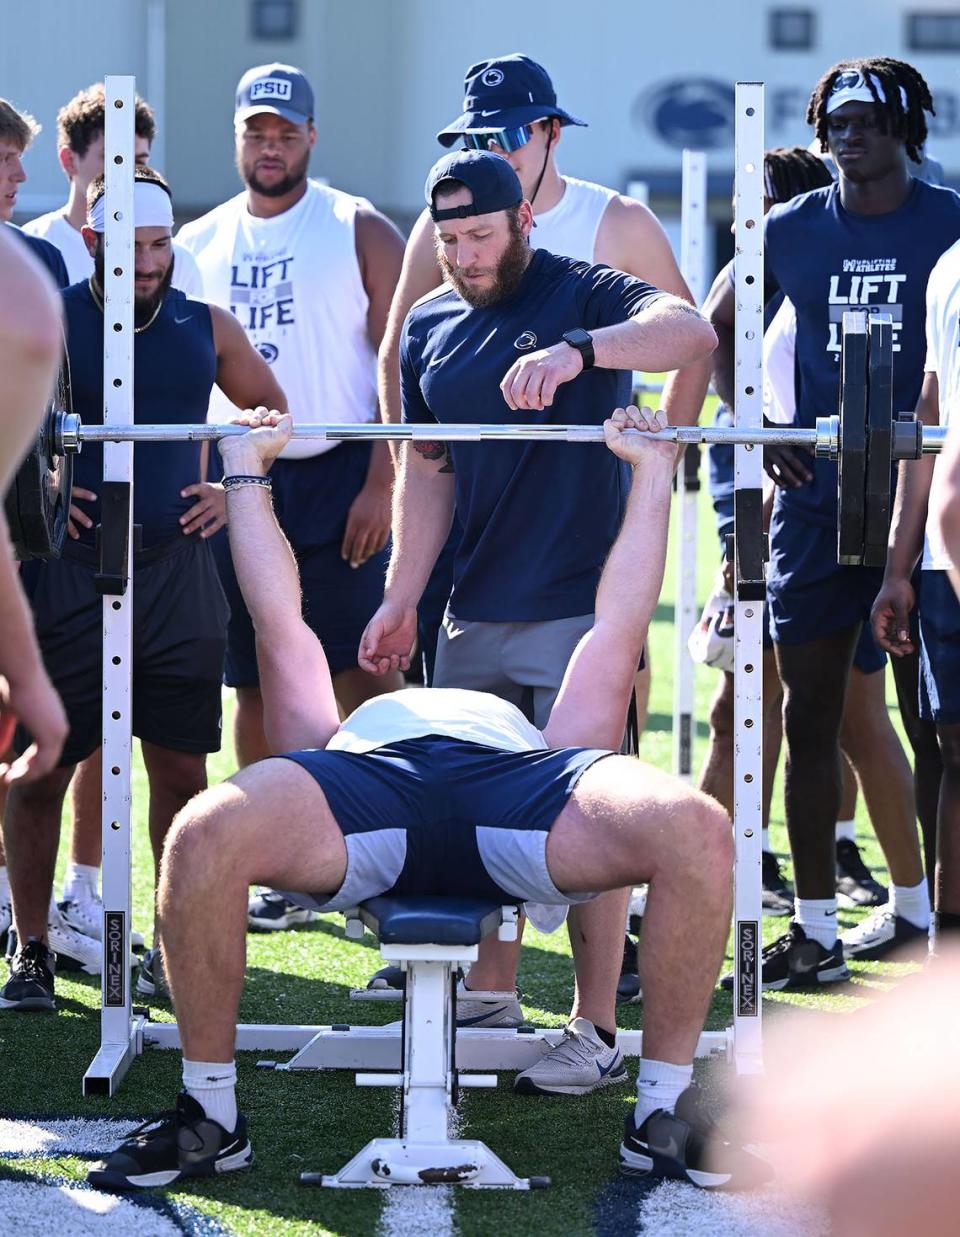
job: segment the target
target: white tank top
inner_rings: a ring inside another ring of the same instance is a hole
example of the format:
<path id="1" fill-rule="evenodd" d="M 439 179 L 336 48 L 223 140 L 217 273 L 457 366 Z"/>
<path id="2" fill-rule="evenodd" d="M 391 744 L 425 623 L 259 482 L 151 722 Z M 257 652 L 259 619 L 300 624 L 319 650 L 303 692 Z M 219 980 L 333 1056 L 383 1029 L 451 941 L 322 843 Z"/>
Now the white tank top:
<path id="1" fill-rule="evenodd" d="M 368 301 L 354 247 L 356 212 L 370 203 L 309 179 L 306 193 L 292 208 L 273 218 L 257 218 L 248 213 L 245 192 L 180 230 L 177 241 L 194 254 L 203 280 L 204 299 L 233 311 L 256 348 L 273 367 L 296 421 L 331 423 L 366 423 L 377 418 L 376 354 L 367 334 Z M 300 440 L 291 442 L 283 451 L 284 458 L 305 458 L 320 454 L 336 445 Z M 214 387 L 208 420 L 225 421 L 236 415 L 234 406 Z"/>
<path id="2" fill-rule="evenodd" d="M 571 177 L 564 176 L 565 190 L 559 202 L 549 210 L 535 216 L 536 227 L 531 232 L 530 243 L 533 248 L 541 248 L 556 254 L 592 263 L 596 262 L 596 242 L 602 217 L 610 201 L 617 196 L 615 191 L 601 185 Z"/>
<path id="3" fill-rule="evenodd" d="M 408 688 L 372 698 L 358 707 L 342 724 L 327 745 L 328 750 L 340 750 L 361 753 L 404 740 L 439 735 L 513 752 L 544 750 L 547 746 L 542 734 L 529 723 L 517 707 L 489 693 L 455 688 Z"/>

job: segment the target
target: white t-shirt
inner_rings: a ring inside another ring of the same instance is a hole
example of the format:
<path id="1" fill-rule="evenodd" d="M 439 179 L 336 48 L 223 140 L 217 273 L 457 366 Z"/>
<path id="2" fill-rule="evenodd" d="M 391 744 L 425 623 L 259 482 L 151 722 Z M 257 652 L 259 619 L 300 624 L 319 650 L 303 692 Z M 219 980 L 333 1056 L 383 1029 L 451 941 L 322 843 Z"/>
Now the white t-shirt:
<path id="1" fill-rule="evenodd" d="M 358 707 L 342 724 L 327 745 L 327 749 L 364 753 L 389 744 L 430 735 L 438 735 L 512 752 L 544 750 L 547 745 L 542 733 L 530 724 L 518 708 L 490 693 L 456 688 L 407 688 L 370 699 Z"/>
<path id="2" fill-rule="evenodd" d="M 768 420 L 775 424 L 790 425 L 795 423 L 796 403 L 795 382 L 796 316 L 795 310 L 789 299 L 784 300 L 764 334 L 763 345 L 764 374 L 763 413 Z"/>
<path id="3" fill-rule="evenodd" d="M 564 176 L 565 189 L 560 201 L 548 211 L 535 215 L 536 226 L 530 233 L 531 248 L 542 248 L 551 253 L 593 263 L 597 260 L 595 254 L 597 237 L 602 217 L 610 201 L 617 196 L 615 191 L 599 184 Z"/>
<path id="4" fill-rule="evenodd" d="M 960 424 L 960 242 L 957 242 L 942 255 L 932 270 L 928 280 L 926 298 L 926 328 L 927 350 L 924 371 L 936 373 L 938 381 L 940 425 L 944 427 Z M 949 570 L 953 566 L 942 539 L 937 520 L 928 512 L 922 563 L 922 569 Z"/>
<path id="5" fill-rule="evenodd" d="M 81 234 L 68 220 L 64 212 L 60 210 L 43 215 L 25 224 L 22 229 L 27 234 L 47 240 L 59 250 L 66 266 L 70 284 L 81 282 L 94 273 L 94 263 L 87 250 Z M 174 272 L 171 285 L 192 299 L 202 299 L 202 281 L 196 263 L 191 254 L 174 242 Z"/>
<path id="6" fill-rule="evenodd" d="M 205 300 L 231 310 L 242 324 L 251 342 L 273 367 L 296 421 L 361 424 L 377 419 L 376 354 L 367 332 L 368 299 L 356 255 L 355 222 L 357 211 L 371 204 L 310 179 L 303 197 L 287 211 L 268 219 L 250 215 L 245 191 L 179 230 L 177 241 L 195 256 L 202 278 Z M 284 447 L 283 458 L 306 458 L 320 454 L 338 444 L 296 439 Z M 208 420 L 225 421 L 236 416 L 236 408 L 214 387 Z"/>

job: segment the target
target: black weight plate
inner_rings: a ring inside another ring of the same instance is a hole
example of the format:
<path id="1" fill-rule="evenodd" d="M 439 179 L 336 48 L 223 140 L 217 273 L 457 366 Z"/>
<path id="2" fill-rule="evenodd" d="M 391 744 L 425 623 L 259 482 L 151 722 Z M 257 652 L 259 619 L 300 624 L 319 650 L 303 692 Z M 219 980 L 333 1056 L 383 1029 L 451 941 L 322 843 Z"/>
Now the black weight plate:
<path id="1" fill-rule="evenodd" d="M 57 412 L 72 410 L 68 359 L 64 350 L 52 394 L 40 424 L 37 437 L 15 476 L 5 500 L 5 508 L 15 554 L 22 559 L 59 557 L 65 540 L 73 475 L 73 456 L 56 454 L 54 429 Z"/>
<path id="2" fill-rule="evenodd" d="M 867 330 L 865 314 L 848 312 L 843 315 L 840 410 L 841 427 L 840 458 L 838 466 L 838 563 L 846 565 L 861 565 L 863 557 L 865 511 L 867 383 Z"/>
<path id="3" fill-rule="evenodd" d="M 867 470 L 865 493 L 865 523 L 863 560 L 864 566 L 885 567 L 891 508 L 893 409 L 893 366 L 892 319 L 888 314 L 878 314 L 870 319 L 868 359 Z"/>

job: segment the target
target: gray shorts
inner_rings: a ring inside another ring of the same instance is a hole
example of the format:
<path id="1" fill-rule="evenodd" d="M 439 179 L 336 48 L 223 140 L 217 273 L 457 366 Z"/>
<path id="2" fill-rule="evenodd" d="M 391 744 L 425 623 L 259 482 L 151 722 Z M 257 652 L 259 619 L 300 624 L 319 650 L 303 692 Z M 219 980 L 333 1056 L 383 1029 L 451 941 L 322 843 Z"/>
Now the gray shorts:
<path id="1" fill-rule="evenodd" d="M 458 619 L 447 610 L 438 641 L 433 686 L 487 691 L 517 706 L 539 730 L 545 727 L 574 649 L 593 624 L 594 615 L 590 614 L 561 619 L 530 622 L 477 622 Z"/>

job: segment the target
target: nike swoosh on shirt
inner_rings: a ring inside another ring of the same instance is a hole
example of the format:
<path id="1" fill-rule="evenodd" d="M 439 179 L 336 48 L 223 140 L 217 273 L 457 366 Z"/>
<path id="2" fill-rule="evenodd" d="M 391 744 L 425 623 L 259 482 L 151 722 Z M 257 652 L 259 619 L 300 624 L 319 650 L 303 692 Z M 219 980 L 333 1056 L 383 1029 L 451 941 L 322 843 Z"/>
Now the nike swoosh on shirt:
<path id="1" fill-rule="evenodd" d="M 192 315 L 188 315 L 188 316 L 184 318 L 174 317 L 175 324 L 180 325 L 184 324 L 192 320 Z"/>
<path id="2" fill-rule="evenodd" d="M 433 358 L 426 364 L 429 369 L 440 365 L 454 355 L 462 345 L 463 341 L 460 341 L 451 351 L 443 356 Z"/>

